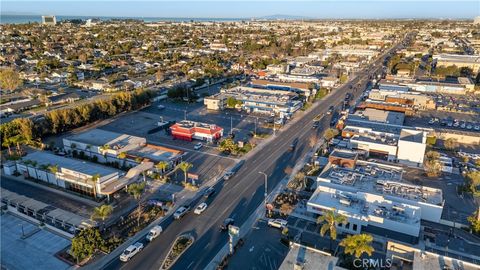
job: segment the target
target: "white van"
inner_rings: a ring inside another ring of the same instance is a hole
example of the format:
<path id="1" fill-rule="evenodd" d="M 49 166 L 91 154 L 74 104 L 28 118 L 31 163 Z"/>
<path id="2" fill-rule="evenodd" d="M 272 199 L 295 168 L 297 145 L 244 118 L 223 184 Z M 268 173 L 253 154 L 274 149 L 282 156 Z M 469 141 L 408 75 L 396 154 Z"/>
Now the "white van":
<path id="1" fill-rule="evenodd" d="M 163 229 L 160 225 L 156 225 L 158 226 L 153 227 L 148 234 L 147 233 L 146 239 L 151 242 L 153 240 L 160 235 L 163 230 Z"/>

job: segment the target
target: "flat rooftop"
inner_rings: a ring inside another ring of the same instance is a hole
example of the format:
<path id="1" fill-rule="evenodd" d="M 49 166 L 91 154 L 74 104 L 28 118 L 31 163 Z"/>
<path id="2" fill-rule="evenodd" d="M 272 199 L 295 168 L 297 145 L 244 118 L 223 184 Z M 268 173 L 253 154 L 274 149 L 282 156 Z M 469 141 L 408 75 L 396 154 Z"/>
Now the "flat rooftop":
<path id="1" fill-rule="evenodd" d="M 319 185 L 322 185 L 322 182 L 332 183 L 337 185 L 350 187 L 367 192 L 398 197 L 415 201 L 424 202 L 437 205 L 443 204 L 443 195 L 441 190 L 422 186 L 414 185 L 402 182 L 403 169 L 402 168 L 361 161 L 357 161 L 356 165 L 354 169 L 345 168 L 330 164 L 324 169 L 317 179 Z"/>
<path id="2" fill-rule="evenodd" d="M 165 147 L 148 144 L 146 146 L 137 148 L 137 149 L 132 150 L 128 151 L 128 155 L 132 155 L 146 158 L 152 161 L 170 161 L 170 160 L 182 155 L 184 153 L 181 151 Z"/>
<path id="3" fill-rule="evenodd" d="M 403 127 L 404 126 L 384 123 L 378 122 L 370 121 L 367 119 L 363 119 L 359 117 L 351 117 L 351 115 L 349 115 L 345 122 L 345 123 L 347 129 L 350 125 L 352 127 L 356 127 L 366 129 L 370 129 L 373 131 L 389 133 L 391 133 L 399 135 Z"/>
<path id="4" fill-rule="evenodd" d="M 369 198 L 371 195 L 361 192 L 353 192 L 325 187 L 319 187 L 313 194 L 308 203 L 320 206 L 329 209 L 335 209 L 341 213 L 353 218 L 367 221 L 372 220 L 376 217 L 410 225 L 420 226 L 420 212 L 418 207 L 406 204 L 399 201 L 389 200 L 380 200 L 377 198 Z"/>
<path id="5" fill-rule="evenodd" d="M 468 270 L 480 270 L 480 266 L 460 260 L 454 259 L 455 258 L 446 257 L 428 252 L 419 252 L 417 251 L 414 253 L 413 270 L 430 270 L 445 269 Z"/>
<path id="6" fill-rule="evenodd" d="M 370 108 L 367 108 L 362 111 L 357 111 L 354 115 L 349 115 L 352 119 L 356 119 L 366 121 L 378 122 L 383 123 L 397 125 L 403 125 L 405 117 L 405 113 L 398 112 L 388 111 Z"/>
<path id="7" fill-rule="evenodd" d="M 102 176 L 113 174 L 116 173 L 120 175 L 121 171 L 108 167 L 80 160 L 73 159 L 55 155 L 47 152 L 39 151 L 31 153 L 22 158 L 23 162 L 24 161 L 28 160 L 37 162 L 37 167 L 40 165 L 58 165 L 59 169 L 63 168 L 84 174 L 88 175 L 92 175 L 98 174 Z"/>
<path id="8" fill-rule="evenodd" d="M 424 134 L 422 131 L 418 131 L 412 130 L 402 129 L 401 134 L 400 132 L 400 137 L 399 139 L 403 141 L 407 141 L 419 143 L 423 143 L 424 138 Z"/>
<path id="9" fill-rule="evenodd" d="M 85 132 L 80 133 L 67 138 L 68 140 L 75 141 L 89 145 L 99 146 L 108 145 L 113 149 L 119 149 L 123 148 L 128 145 L 137 144 L 143 144 L 147 141 L 143 138 L 126 134 L 122 134 L 114 132 L 98 129 L 93 129 Z"/>
<path id="10" fill-rule="evenodd" d="M 358 152 L 350 150 L 344 149 L 335 149 L 330 153 L 330 157 L 334 157 L 339 158 L 353 160 L 357 158 L 358 156 Z"/>
<path id="11" fill-rule="evenodd" d="M 311 248 L 301 245 L 295 243 L 291 247 L 279 268 L 279 270 L 292 270 L 296 269 L 294 265 L 303 266 L 297 269 L 310 270 L 322 270 L 326 269 L 333 270 L 340 270 L 345 269 L 336 265 L 339 258 L 331 256 L 323 252 L 317 251 Z"/>
<path id="12" fill-rule="evenodd" d="M 250 101 L 254 101 L 262 103 L 282 105 L 288 105 L 299 95 L 295 93 L 290 91 L 277 90 L 248 87 L 242 86 L 238 86 L 225 90 L 220 93 L 213 96 L 218 98 L 225 97 L 233 97 L 239 100 L 246 102 Z"/>

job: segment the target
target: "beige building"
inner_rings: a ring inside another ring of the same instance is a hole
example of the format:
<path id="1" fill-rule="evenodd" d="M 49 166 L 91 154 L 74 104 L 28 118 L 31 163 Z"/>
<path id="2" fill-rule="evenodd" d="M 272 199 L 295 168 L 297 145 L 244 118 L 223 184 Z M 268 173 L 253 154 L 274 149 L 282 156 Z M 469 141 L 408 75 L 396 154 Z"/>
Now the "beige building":
<path id="1" fill-rule="evenodd" d="M 439 55 L 434 55 L 433 57 L 437 62 L 437 66 L 452 66 L 454 65 L 458 67 L 466 67 L 471 68 L 474 73 L 475 73 L 479 72 L 480 68 L 480 55 L 467 55 L 445 54 L 441 54 Z"/>

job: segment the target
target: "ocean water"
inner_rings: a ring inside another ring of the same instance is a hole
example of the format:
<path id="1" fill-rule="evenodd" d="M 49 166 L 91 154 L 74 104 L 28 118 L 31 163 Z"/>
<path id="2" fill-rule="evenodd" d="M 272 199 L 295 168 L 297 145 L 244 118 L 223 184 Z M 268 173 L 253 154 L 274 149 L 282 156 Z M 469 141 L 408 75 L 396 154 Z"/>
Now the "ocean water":
<path id="1" fill-rule="evenodd" d="M 182 21 L 215 21 L 219 22 L 226 21 L 236 21 L 247 20 L 249 19 L 235 18 L 176 18 L 154 17 L 100 17 L 78 16 L 64 16 L 60 15 L 56 16 L 57 22 L 64 20 L 78 19 L 85 20 L 95 18 L 103 20 L 118 19 L 133 19 L 142 20 L 146 22 L 167 21 L 181 22 Z M 34 22 L 41 23 L 42 21 L 41 15 L 5 15 L 1 14 L 0 17 L 0 24 L 19 24 L 36 23 Z"/>

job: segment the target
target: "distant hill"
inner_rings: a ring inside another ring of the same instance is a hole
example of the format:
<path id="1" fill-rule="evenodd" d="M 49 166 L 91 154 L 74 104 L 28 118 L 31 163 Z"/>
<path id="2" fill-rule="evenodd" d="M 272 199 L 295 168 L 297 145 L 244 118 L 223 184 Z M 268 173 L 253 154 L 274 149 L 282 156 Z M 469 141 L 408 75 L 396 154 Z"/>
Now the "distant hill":
<path id="1" fill-rule="evenodd" d="M 274 14 L 276 15 L 271 15 L 259 17 L 254 18 L 256 19 L 265 20 L 297 20 L 308 19 L 312 19 L 312 18 L 304 16 L 290 15 L 278 14 Z"/>

